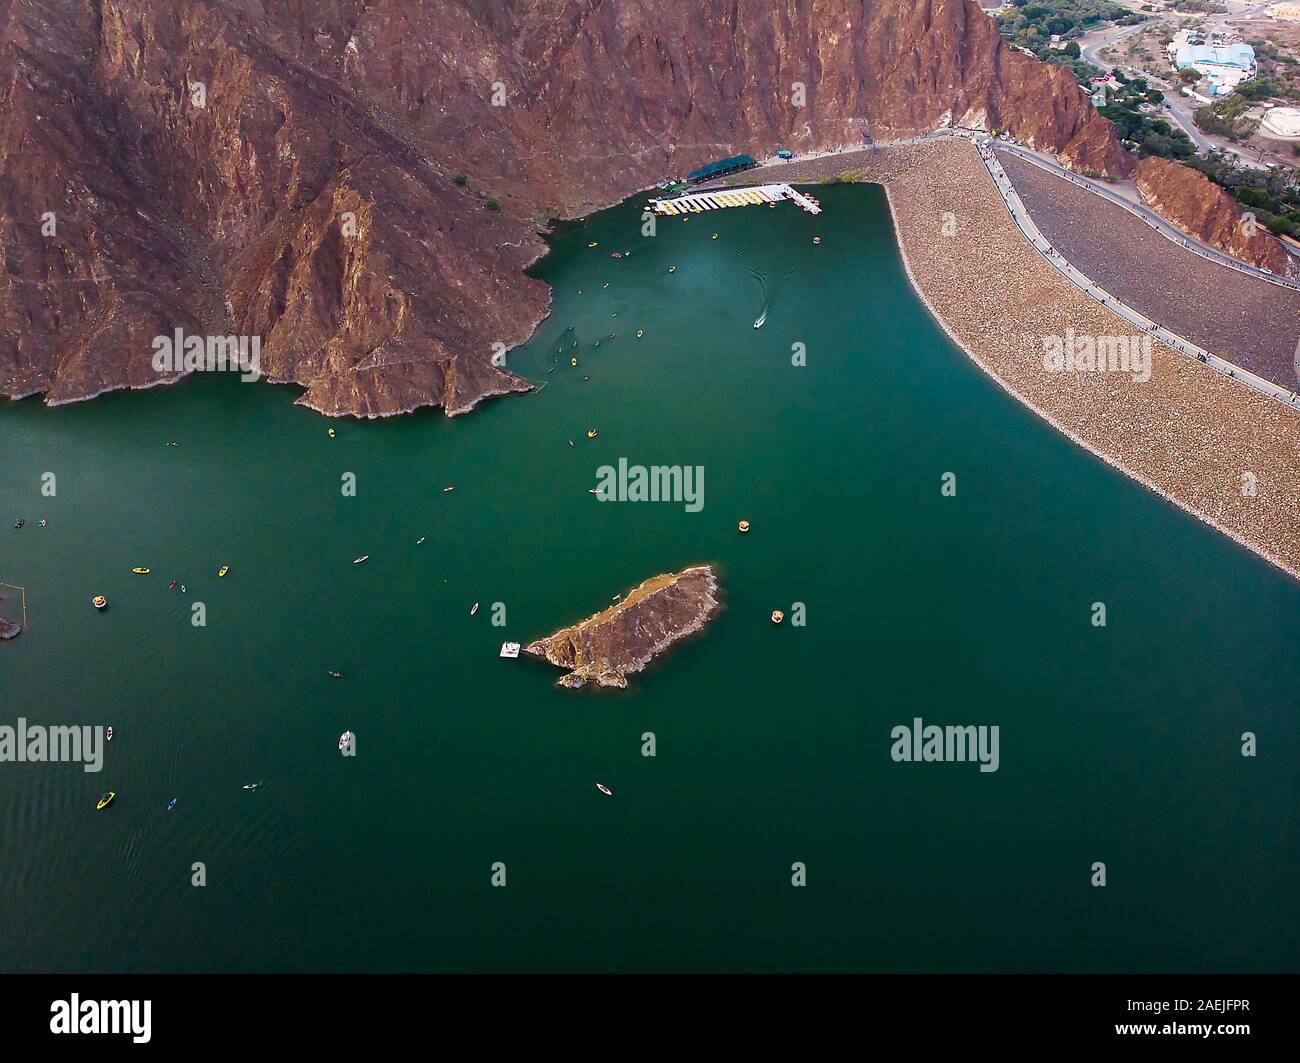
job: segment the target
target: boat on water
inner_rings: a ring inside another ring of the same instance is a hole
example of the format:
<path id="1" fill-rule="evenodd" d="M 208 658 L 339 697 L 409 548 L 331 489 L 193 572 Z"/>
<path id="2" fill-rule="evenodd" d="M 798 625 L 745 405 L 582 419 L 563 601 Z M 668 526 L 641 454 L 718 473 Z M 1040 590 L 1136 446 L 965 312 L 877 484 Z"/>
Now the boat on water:
<path id="1" fill-rule="evenodd" d="M 672 273 L 676 272 L 676 265 L 671 265 L 673 266 L 669 266 L 667 272 Z"/>
<path id="2" fill-rule="evenodd" d="M 359 564 L 364 562 L 368 559 L 369 555 L 363 555 L 358 557 L 353 560 L 353 564 Z"/>
<path id="3" fill-rule="evenodd" d="M 113 729 L 111 725 L 106 728 L 105 737 L 107 741 L 111 741 L 113 736 Z"/>
<path id="4" fill-rule="evenodd" d="M 173 797 L 169 802 L 165 811 L 169 812 L 173 810 L 177 803 L 177 798 Z"/>
<path id="5" fill-rule="evenodd" d="M 327 670 L 330 676 L 336 678 L 343 678 L 342 673 L 334 670 Z"/>
<path id="6" fill-rule="evenodd" d="M 499 655 L 502 658 L 513 659 L 517 659 L 519 655 L 521 647 L 521 643 L 508 641 L 502 643 Z"/>
<path id="7" fill-rule="evenodd" d="M 636 336 L 639 340 L 644 334 L 643 330 L 637 329 Z"/>
<path id="8" fill-rule="evenodd" d="M 347 750 L 351 745 L 355 738 L 351 731 L 345 731 L 340 737 L 338 741 L 338 749 L 342 752 Z"/>
<path id="9" fill-rule="evenodd" d="M 416 541 L 416 546 L 424 543 L 426 537 L 422 536 Z"/>
<path id="10" fill-rule="evenodd" d="M 594 428 L 587 431 L 587 439 L 595 438 L 598 434 Z"/>
<path id="11" fill-rule="evenodd" d="M 607 796 L 613 796 L 612 791 L 602 783 L 598 782 L 595 785 L 601 793 Z"/>
<path id="12" fill-rule="evenodd" d="M 108 606 L 108 601 L 106 597 L 102 595 L 95 595 L 91 600 L 94 607 L 98 610 L 103 610 Z"/>
<path id="13" fill-rule="evenodd" d="M 442 489 L 445 494 L 454 490 L 454 485 L 447 485 Z"/>
<path id="14" fill-rule="evenodd" d="M 328 436 L 335 439 L 336 433 L 334 428 L 330 427 L 328 430 Z"/>
<path id="15" fill-rule="evenodd" d="M 101 794 L 96 805 L 96 810 L 103 810 L 112 802 L 117 793 L 109 791 Z"/>
<path id="16" fill-rule="evenodd" d="M 47 519 L 43 518 L 38 521 L 38 527 L 43 528 L 47 526 Z"/>
<path id="17" fill-rule="evenodd" d="M 218 575 L 220 577 L 224 577 L 228 573 L 229 569 L 229 565 L 224 565 L 219 568 Z"/>
<path id="18" fill-rule="evenodd" d="M 25 519 L 20 517 L 15 521 L 14 528 L 17 529 L 21 529 L 25 523 Z"/>
<path id="19" fill-rule="evenodd" d="M 750 529 L 750 522 L 747 520 L 741 520 L 738 524 L 738 530 L 742 533 L 747 533 Z"/>
<path id="20" fill-rule="evenodd" d="M 174 589 L 177 585 L 177 581 L 174 579 L 168 583 L 168 589 Z"/>
<path id="21" fill-rule="evenodd" d="M 771 614 L 771 621 L 775 624 L 780 624 L 784 618 L 784 613 L 780 610 L 773 610 Z"/>
<path id="22" fill-rule="evenodd" d="M 262 781 L 258 781 L 250 784 L 245 784 L 241 789 L 248 790 L 255 790 L 262 785 Z"/>
<path id="23" fill-rule="evenodd" d="M 139 566 L 141 567 L 134 567 L 132 570 L 133 573 L 138 574 L 149 574 L 152 570 L 148 567 Z"/>
<path id="24" fill-rule="evenodd" d="M 470 611 L 470 615 L 473 616 L 477 613 L 480 603 L 475 602 Z"/>

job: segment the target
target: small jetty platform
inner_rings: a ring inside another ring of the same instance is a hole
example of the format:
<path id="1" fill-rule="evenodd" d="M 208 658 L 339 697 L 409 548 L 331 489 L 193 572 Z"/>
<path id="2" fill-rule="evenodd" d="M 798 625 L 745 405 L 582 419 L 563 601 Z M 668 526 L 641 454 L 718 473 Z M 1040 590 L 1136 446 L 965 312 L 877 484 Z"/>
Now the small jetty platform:
<path id="1" fill-rule="evenodd" d="M 647 208 L 658 214 L 667 216 L 703 212 L 717 209 L 774 203 L 790 199 L 812 214 L 820 213 L 822 208 L 816 200 L 796 190 L 788 184 L 779 183 L 737 188 L 727 188 L 694 193 L 668 198 L 657 198 L 650 201 Z"/>

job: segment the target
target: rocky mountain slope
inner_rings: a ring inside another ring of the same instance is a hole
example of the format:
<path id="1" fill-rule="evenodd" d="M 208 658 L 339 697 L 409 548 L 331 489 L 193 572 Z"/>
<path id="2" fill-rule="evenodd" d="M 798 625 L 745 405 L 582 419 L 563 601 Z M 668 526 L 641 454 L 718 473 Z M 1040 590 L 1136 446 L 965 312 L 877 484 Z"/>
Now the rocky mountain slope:
<path id="1" fill-rule="evenodd" d="M 1132 164 L 1067 72 L 1013 52 L 971 0 L 386 0 L 0 0 L 0 394 L 59 402 L 175 379 L 178 370 L 154 368 L 152 338 L 180 328 L 190 334 L 260 336 L 262 375 L 306 389 L 299 401 L 326 414 L 379 416 L 436 404 L 455 415 L 486 397 L 527 387 L 492 356 L 525 340 L 547 309 L 549 293 L 522 271 L 546 249 L 538 234 L 549 217 L 581 213 L 721 155 L 845 146 L 955 123 L 1002 129 L 1075 165 L 1121 175 Z"/>
<path id="2" fill-rule="evenodd" d="M 1198 171 L 1163 158 L 1148 157 L 1136 166 L 1131 176 L 1151 207 L 1184 231 L 1248 263 L 1284 276 L 1288 273 L 1290 257 L 1280 242 L 1258 227 L 1251 225 L 1234 199 Z"/>

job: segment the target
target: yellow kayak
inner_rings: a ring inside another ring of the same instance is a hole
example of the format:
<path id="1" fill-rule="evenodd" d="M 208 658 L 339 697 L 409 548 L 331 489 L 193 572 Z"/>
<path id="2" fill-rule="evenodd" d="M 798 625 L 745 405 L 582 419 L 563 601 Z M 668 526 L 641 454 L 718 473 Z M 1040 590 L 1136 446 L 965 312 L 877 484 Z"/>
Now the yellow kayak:
<path id="1" fill-rule="evenodd" d="M 116 796 L 115 792 L 107 792 L 101 795 L 96 806 L 97 810 L 103 810 Z"/>
<path id="2" fill-rule="evenodd" d="M 229 565 L 222 565 L 218 572 L 218 577 L 224 577 L 228 573 L 229 569 Z"/>
<path id="3" fill-rule="evenodd" d="M 132 570 L 133 573 L 138 574 L 149 574 L 151 571 L 151 569 L 147 567 L 134 567 Z"/>

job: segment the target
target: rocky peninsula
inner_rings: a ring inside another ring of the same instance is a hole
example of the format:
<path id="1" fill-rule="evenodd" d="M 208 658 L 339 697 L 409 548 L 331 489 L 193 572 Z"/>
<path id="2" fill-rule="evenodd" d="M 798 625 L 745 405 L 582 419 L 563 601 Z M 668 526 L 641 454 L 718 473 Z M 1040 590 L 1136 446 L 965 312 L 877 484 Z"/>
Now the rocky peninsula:
<path id="1" fill-rule="evenodd" d="M 627 676 L 639 672 L 674 643 L 703 629 L 719 610 L 717 577 L 711 565 L 696 565 L 676 573 L 656 575 L 630 590 L 615 604 L 582 621 L 526 646 L 525 652 L 568 670 L 558 681 L 558 685 L 577 689 L 589 683 L 599 686 L 626 688 Z"/>

